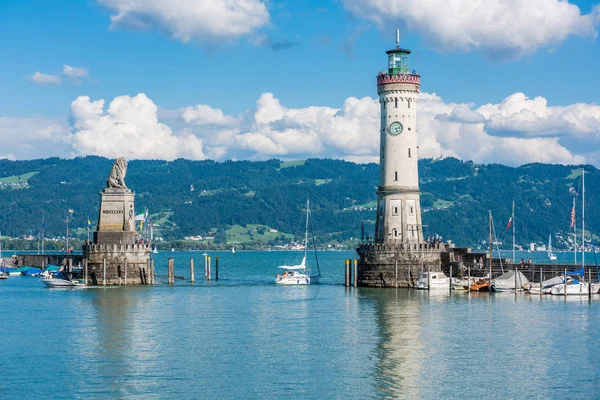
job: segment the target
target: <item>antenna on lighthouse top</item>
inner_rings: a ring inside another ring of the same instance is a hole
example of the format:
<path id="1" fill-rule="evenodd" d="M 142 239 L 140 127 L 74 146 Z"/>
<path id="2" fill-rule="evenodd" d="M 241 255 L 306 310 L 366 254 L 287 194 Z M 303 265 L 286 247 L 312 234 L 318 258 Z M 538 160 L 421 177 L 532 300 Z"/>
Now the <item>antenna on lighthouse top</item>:
<path id="1" fill-rule="evenodd" d="M 397 48 L 401 47 L 399 46 L 400 40 L 400 30 L 398 29 L 396 29 L 396 46 Z"/>

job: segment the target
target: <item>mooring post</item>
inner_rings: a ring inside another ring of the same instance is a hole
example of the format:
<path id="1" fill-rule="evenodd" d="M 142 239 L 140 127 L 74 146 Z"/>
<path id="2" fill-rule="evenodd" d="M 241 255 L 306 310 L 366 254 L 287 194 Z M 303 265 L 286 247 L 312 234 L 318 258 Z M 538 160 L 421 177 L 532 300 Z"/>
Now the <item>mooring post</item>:
<path id="1" fill-rule="evenodd" d="M 207 257 L 208 257 L 206 253 L 204 255 L 204 279 L 206 279 L 207 275 Z"/>
<path id="2" fill-rule="evenodd" d="M 103 258 L 103 286 L 107 285 L 106 284 L 106 273 L 107 267 L 106 262 L 106 258 Z"/>
<path id="3" fill-rule="evenodd" d="M 543 273 L 542 267 L 540 267 L 540 268 L 540 298 L 541 298 L 543 294 L 542 291 Z"/>
<path id="4" fill-rule="evenodd" d="M 195 282 L 194 269 L 194 259 L 192 258 L 190 258 L 190 282 L 193 283 Z"/>
<path id="5" fill-rule="evenodd" d="M 468 264 L 468 273 L 467 286 L 467 290 L 470 296 L 471 288 L 471 273 L 470 264 Z"/>
<path id="6" fill-rule="evenodd" d="M 88 260 L 86 257 L 84 260 L 83 258 L 84 276 L 84 285 L 87 285 L 88 277 Z"/>
<path id="7" fill-rule="evenodd" d="M 411 270 L 411 266 L 409 263 L 408 268 L 408 288 L 411 288 L 412 286 L 412 277 Z M 397 260 L 395 261 L 396 277 L 397 277 L 398 264 Z"/>
<path id="8" fill-rule="evenodd" d="M 430 290 L 431 278 L 431 267 L 432 266 L 428 265 L 427 272 L 427 280 L 428 286 L 427 290 L 429 291 Z"/>
<path id="9" fill-rule="evenodd" d="M 591 267 L 588 271 L 588 295 L 590 301 L 592 297 L 592 280 Z"/>
<path id="10" fill-rule="evenodd" d="M 517 268 L 515 264 L 514 271 L 514 276 L 515 274 L 514 281 L 515 287 L 514 292 L 516 297 L 517 291 Z"/>
<path id="11" fill-rule="evenodd" d="M 357 270 L 358 260 L 354 259 L 356 260 L 353 260 L 353 285 L 356 289 L 357 285 Z"/>
<path id="12" fill-rule="evenodd" d="M 152 257 L 149 261 L 150 267 L 150 284 L 153 285 L 154 283 L 154 260 Z"/>
<path id="13" fill-rule="evenodd" d="M 350 261 L 351 260 L 347 259 L 345 261 L 345 286 L 348 287 L 350 286 Z"/>
<path id="14" fill-rule="evenodd" d="M 207 257 L 207 278 L 209 282 L 211 279 L 211 256 Z"/>
<path id="15" fill-rule="evenodd" d="M 219 281 L 219 258 L 217 255 L 215 258 L 215 280 Z"/>
<path id="16" fill-rule="evenodd" d="M 449 293 L 452 294 L 452 282 L 453 268 L 451 264 L 450 266 L 450 271 L 449 288 Z"/>
<path id="17" fill-rule="evenodd" d="M 566 299 L 567 293 L 567 269 L 565 266 L 564 271 L 564 295 Z"/>
<path id="18" fill-rule="evenodd" d="M 169 284 L 173 284 L 174 282 L 174 260 L 173 258 L 169 258 L 168 261 L 168 282 Z"/>

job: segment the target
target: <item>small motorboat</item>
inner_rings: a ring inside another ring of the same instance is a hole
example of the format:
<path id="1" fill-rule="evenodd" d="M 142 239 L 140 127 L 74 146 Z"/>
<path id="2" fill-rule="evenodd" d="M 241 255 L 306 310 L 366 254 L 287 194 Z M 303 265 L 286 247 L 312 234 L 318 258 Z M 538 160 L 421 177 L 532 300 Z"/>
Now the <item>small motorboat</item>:
<path id="1" fill-rule="evenodd" d="M 448 290 L 450 286 L 450 278 L 446 276 L 443 272 L 439 271 L 436 272 L 430 271 L 431 277 L 428 277 L 429 273 L 425 272 L 420 273 L 416 286 L 417 289 L 421 289 L 426 290 L 430 289 L 433 290 Z"/>
<path id="2" fill-rule="evenodd" d="M 85 287 L 84 283 L 80 281 L 71 279 L 70 275 L 64 272 L 52 272 L 49 277 L 39 279 L 48 287 Z"/>
<path id="3" fill-rule="evenodd" d="M 470 291 L 481 292 L 489 292 L 490 290 L 490 284 L 489 280 L 479 280 L 470 285 L 469 289 Z"/>

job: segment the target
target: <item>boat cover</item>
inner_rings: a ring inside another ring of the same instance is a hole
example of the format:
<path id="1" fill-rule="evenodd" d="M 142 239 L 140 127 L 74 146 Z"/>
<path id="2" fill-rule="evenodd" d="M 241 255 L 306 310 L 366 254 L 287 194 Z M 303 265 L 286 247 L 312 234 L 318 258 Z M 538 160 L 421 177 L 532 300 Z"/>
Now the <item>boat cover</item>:
<path id="1" fill-rule="evenodd" d="M 496 289 L 502 289 L 506 290 L 515 289 L 515 270 L 509 271 L 496 278 L 492 280 L 492 285 Z M 525 276 L 521 271 L 516 271 L 517 275 L 516 279 L 517 287 L 520 288 L 525 284 L 529 283 L 528 279 Z"/>
<path id="2" fill-rule="evenodd" d="M 25 277 L 26 276 L 35 276 L 41 274 L 42 270 L 38 268 L 31 268 L 24 272 Z"/>

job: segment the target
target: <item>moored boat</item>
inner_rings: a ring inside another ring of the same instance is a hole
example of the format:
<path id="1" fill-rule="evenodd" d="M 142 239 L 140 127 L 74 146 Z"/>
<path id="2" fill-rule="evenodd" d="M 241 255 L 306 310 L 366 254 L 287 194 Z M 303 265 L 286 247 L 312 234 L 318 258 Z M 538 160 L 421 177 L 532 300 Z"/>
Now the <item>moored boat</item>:
<path id="1" fill-rule="evenodd" d="M 490 288 L 490 284 L 489 280 L 478 280 L 470 285 L 469 288 L 470 291 L 483 292 L 489 292 Z"/>
<path id="2" fill-rule="evenodd" d="M 48 287 L 86 287 L 82 282 L 76 280 L 72 280 L 68 273 L 62 272 L 54 272 L 47 278 L 40 278 L 40 282 L 41 281 Z"/>
<path id="3" fill-rule="evenodd" d="M 443 272 L 439 271 L 432 271 L 430 272 L 424 272 L 420 273 L 416 286 L 417 289 L 432 290 L 437 290 L 442 289 L 447 290 L 449 289 L 451 280 Z M 429 274 L 432 276 L 429 278 Z"/>

